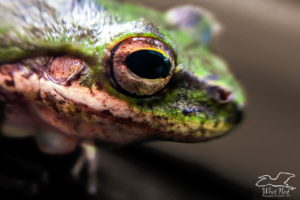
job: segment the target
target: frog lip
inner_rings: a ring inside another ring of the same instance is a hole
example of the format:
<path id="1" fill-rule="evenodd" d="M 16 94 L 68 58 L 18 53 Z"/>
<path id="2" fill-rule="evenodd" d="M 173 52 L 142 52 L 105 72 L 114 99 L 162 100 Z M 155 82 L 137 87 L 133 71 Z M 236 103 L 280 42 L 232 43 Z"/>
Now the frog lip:
<path id="1" fill-rule="evenodd" d="M 216 139 L 228 134 L 232 132 L 231 130 L 237 127 L 237 124 L 240 124 L 244 117 L 243 107 L 236 106 L 232 111 L 232 115 L 226 119 L 224 120 L 222 124 L 221 121 L 215 121 L 214 125 L 213 126 L 215 127 L 208 127 L 202 123 L 201 127 L 196 130 L 192 133 L 190 134 L 170 133 L 166 133 L 161 139 L 161 137 L 158 139 L 168 140 L 172 140 L 178 142 L 194 143 L 199 142 L 204 142 L 212 139 Z M 227 125 L 223 126 L 225 122 Z"/>
<path id="2" fill-rule="evenodd" d="M 51 83 L 52 89 L 55 94 L 64 99 L 66 103 L 70 103 L 74 105 L 84 112 L 94 115 L 97 118 L 93 118 L 92 121 L 86 121 L 86 123 L 102 123 L 101 126 L 105 123 L 107 126 L 111 127 L 115 126 L 119 128 L 112 128 L 112 133 L 108 136 L 113 137 L 114 134 L 118 135 L 123 134 L 133 135 L 131 131 L 135 131 L 133 140 L 138 140 L 141 138 L 149 138 L 155 135 L 159 139 L 167 138 L 169 140 L 174 140 L 180 142 L 199 142 L 212 139 L 225 134 L 227 132 L 242 119 L 242 109 L 240 109 L 237 103 L 231 102 L 234 104 L 228 106 L 233 106 L 227 119 L 222 119 L 221 123 L 214 127 L 214 118 L 212 117 L 208 124 L 202 125 L 198 124 L 199 122 L 192 124 L 188 121 L 177 124 L 174 122 L 172 118 L 163 118 L 159 116 L 144 116 L 145 113 L 138 113 L 139 111 L 128 106 L 128 112 L 132 112 L 133 115 L 122 114 L 120 108 L 121 104 L 114 104 L 114 107 L 117 113 L 111 113 L 115 110 L 110 111 L 109 109 L 113 104 L 110 103 L 108 107 L 104 106 L 98 106 L 101 99 L 103 100 L 102 92 L 95 89 L 88 89 L 75 83 L 74 82 L 74 87 L 68 87 L 58 86 Z M 74 98 L 73 92 L 83 94 L 82 92 L 86 92 L 86 97 L 81 97 Z M 84 133 L 79 128 L 78 135 L 82 134 L 85 137 L 91 137 Z M 89 97 L 94 100 L 93 102 L 84 100 Z M 121 143 L 127 143 L 127 139 L 126 141 L 121 141 Z M 207 115 L 213 116 L 215 114 L 213 113 Z M 175 125 L 170 125 L 172 121 Z M 195 110 L 196 112 L 200 112 L 199 110 Z M 154 120 L 155 124 L 151 124 Z M 136 118 L 131 117 L 136 115 Z M 117 102 L 121 103 L 118 99 Z M 205 111 L 206 107 L 203 108 Z"/>
<path id="3" fill-rule="evenodd" d="M 232 127 L 241 120 L 242 110 L 236 109 L 234 116 L 228 122 L 229 126 L 222 128 L 222 124 L 220 124 L 220 128 L 214 130 L 203 126 L 195 130 L 190 133 L 184 134 L 180 132 L 172 131 L 165 131 L 152 128 L 154 127 L 149 127 L 147 124 L 139 123 L 133 121 L 129 118 L 125 119 L 119 118 L 112 115 L 109 110 L 101 111 L 94 110 L 84 105 L 79 103 L 75 103 L 79 108 L 92 114 L 96 115 L 105 121 L 110 121 L 108 122 L 114 124 L 121 128 L 122 126 L 123 131 L 130 131 L 131 128 L 137 129 L 141 132 L 146 134 L 142 134 L 131 140 L 121 141 L 116 142 L 116 144 L 126 144 L 137 141 L 148 140 L 156 139 L 163 140 L 192 143 L 198 142 L 202 142 L 220 137 L 228 132 L 232 129 Z M 108 138 L 107 142 L 111 143 Z"/>
<path id="4" fill-rule="evenodd" d="M 170 141 L 180 142 L 187 143 L 193 143 L 204 142 L 220 138 L 221 137 L 228 135 L 230 133 L 232 133 L 232 129 L 236 128 L 235 124 L 231 124 L 228 128 L 221 130 L 212 130 L 201 128 L 191 134 L 183 134 L 175 133 L 171 132 L 162 134 L 157 134 L 157 139 L 161 140 Z"/>

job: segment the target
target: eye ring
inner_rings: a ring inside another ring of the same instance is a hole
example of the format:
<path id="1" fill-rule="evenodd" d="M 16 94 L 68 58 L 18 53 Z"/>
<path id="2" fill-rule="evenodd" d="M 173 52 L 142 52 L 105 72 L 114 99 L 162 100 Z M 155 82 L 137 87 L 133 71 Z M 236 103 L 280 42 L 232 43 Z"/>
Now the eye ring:
<path id="1" fill-rule="evenodd" d="M 160 40 L 149 37 L 132 37 L 124 40 L 117 45 L 111 50 L 110 65 L 110 69 L 113 82 L 124 91 L 133 95 L 142 96 L 149 96 L 154 94 L 163 89 L 168 83 L 174 73 L 176 64 L 175 57 L 171 48 Z"/>

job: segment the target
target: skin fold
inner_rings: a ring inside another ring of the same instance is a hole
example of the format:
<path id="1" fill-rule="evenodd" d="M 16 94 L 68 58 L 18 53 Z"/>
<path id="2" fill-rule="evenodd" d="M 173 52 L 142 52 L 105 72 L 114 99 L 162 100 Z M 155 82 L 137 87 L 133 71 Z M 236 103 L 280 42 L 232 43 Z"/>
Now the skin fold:
<path id="1" fill-rule="evenodd" d="M 148 140 L 167 140 L 183 142 L 197 142 L 209 140 L 223 135 L 228 132 L 240 122 L 245 100 L 241 87 L 227 67 L 224 61 L 211 52 L 210 48 L 213 38 L 219 33 L 219 24 L 209 12 L 194 6 L 183 6 L 172 9 L 164 13 L 131 4 L 105 0 L 59 0 L 55 1 L 45 0 L 1 0 L 0 5 L 0 100 L 5 107 L 2 111 L 6 117 L 2 124 L 4 134 L 10 136 L 34 135 L 41 149 L 46 152 L 66 153 L 72 151 L 79 142 L 92 139 L 115 144 L 127 144 L 133 142 Z M 126 59 L 134 52 L 145 50 L 132 56 L 132 60 Z M 136 67 L 140 75 L 135 74 Z M 151 68 L 152 61 L 155 71 Z M 146 66 L 147 70 L 139 69 Z"/>

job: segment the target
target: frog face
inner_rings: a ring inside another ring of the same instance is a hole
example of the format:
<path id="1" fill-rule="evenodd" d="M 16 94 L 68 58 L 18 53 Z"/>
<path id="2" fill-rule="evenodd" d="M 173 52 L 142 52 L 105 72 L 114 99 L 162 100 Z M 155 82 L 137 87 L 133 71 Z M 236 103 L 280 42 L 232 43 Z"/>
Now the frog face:
<path id="1" fill-rule="evenodd" d="M 138 140 L 151 139 L 160 139 L 187 142 L 195 142 L 207 140 L 222 135 L 232 129 L 240 120 L 244 99 L 242 91 L 239 85 L 227 68 L 224 62 L 209 51 L 207 45 L 188 45 L 195 42 L 188 31 L 170 28 L 166 21 L 162 21 L 162 25 L 154 25 L 151 21 L 140 18 L 135 6 L 115 4 L 103 0 L 100 5 L 90 1 L 79 1 L 70 6 L 67 1 L 62 0 L 56 2 L 44 1 L 40 6 L 33 2 L 11 3 L 7 1 L 0 6 L 7 9 L 0 16 L 8 21 L 1 21 L 0 32 L 0 58 L 2 73 L 0 80 L 1 86 L 5 91 L 16 92 L 22 94 L 34 112 L 47 123 L 66 134 L 82 138 L 97 138 L 103 141 L 117 143 L 126 143 Z M 15 9 L 19 6 L 23 7 L 20 15 L 10 14 L 9 9 Z M 42 14 L 41 21 L 33 21 L 38 14 Z M 5 84 L 8 79 L 14 82 L 13 86 Z M 159 19 L 163 19 L 163 15 L 156 13 Z M 119 9 L 118 16 L 113 13 Z M 22 18 L 26 12 L 27 18 Z M 18 23 L 17 27 L 11 24 Z"/>

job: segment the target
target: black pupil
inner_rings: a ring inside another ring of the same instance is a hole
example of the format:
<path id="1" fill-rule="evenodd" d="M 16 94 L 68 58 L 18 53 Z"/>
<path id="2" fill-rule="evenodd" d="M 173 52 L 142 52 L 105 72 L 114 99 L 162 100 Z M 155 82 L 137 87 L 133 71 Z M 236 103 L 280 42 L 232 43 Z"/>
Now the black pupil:
<path id="1" fill-rule="evenodd" d="M 172 64 L 171 63 L 167 58 L 160 53 L 156 51 L 150 50 L 139 50 L 127 56 L 125 62 L 128 68 L 134 73 L 140 77 L 150 79 L 164 78 L 167 77 L 171 69 Z"/>

